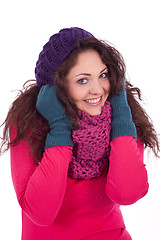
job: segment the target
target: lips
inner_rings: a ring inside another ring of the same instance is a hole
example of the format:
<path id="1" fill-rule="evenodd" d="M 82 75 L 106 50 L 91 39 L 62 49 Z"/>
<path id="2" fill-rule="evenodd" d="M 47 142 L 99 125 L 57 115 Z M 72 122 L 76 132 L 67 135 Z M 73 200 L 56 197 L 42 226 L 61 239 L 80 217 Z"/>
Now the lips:
<path id="1" fill-rule="evenodd" d="M 102 98 L 102 96 L 97 98 L 91 99 L 89 99 L 85 100 L 86 103 L 91 104 L 99 104 L 101 102 Z"/>

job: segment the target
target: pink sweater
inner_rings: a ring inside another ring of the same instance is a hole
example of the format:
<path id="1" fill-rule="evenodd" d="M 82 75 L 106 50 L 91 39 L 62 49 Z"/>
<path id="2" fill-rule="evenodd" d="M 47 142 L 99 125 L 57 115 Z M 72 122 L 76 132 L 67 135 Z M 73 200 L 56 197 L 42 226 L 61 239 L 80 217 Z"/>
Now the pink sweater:
<path id="1" fill-rule="evenodd" d="M 46 149 L 41 162 L 37 165 L 33 159 L 30 152 L 30 148 L 25 141 L 21 141 L 17 146 L 11 148 L 11 168 L 14 187 L 17 195 L 18 201 L 22 209 L 22 240 L 99 240 L 108 239 L 112 240 L 119 239 L 127 240 L 131 239 L 125 228 L 124 222 L 119 208 L 121 204 L 123 205 L 132 204 L 144 196 L 148 190 L 148 182 L 146 169 L 143 160 L 143 146 L 140 142 L 136 143 L 134 138 L 125 136 L 116 138 L 111 142 L 110 165 L 108 175 L 106 171 L 99 177 L 89 180 L 80 180 L 72 179 L 67 176 L 68 167 L 72 152 L 72 147 L 53 147 Z"/>

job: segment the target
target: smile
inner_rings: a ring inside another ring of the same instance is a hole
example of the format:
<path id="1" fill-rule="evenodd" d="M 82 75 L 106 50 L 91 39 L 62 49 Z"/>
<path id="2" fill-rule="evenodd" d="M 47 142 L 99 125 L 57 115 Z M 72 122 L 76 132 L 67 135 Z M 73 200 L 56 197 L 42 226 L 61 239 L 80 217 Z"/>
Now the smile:
<path id="1" fill-rule="evenodd" d="M 94 99 L 89 99 L 85 100 L 87 103 L 92 104 L 96 104 L 100 102 L 101 102 L 102 98 L 103 97 L 99 97 Z"/>

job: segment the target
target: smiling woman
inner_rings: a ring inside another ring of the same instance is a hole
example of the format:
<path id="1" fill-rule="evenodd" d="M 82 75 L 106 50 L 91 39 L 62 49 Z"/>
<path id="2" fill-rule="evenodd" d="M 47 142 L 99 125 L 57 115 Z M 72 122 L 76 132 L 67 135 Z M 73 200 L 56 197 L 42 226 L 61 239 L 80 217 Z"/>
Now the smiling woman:
<path id="1" fill-rule="evenodd" d="M 95 240 L 99 239 L 126 240 L 132 240 L 126 229 L 119 205 L 131 205 L 145 196 L 148 190 L 148 179 L 143 157 L 144 147 L 150 147 L 157 156 L 159 149 L 159 144 L 156 133 L 152 124 L 136 97 L 140 99 L 141 93 L 139 89 L 134 87 L 125 79 L 125 66 L 122 55 L 114 48 L 107 43 L 99 40 L 86 30 L 75 27 L 62 30 L 50 37 L 49 41 L 45 44 L 39 56 L 35 69 L 36 81 L 23 89 L 12 104 L 4 124 L 4 131 L 1 149 L 5 146 L 11 152 L 11 167 L 13 183 L 19 204 L 22 210 L 22 240 L 31 240 L 35 239 L 42 240 Z"/>
<path id="2" fill-rule="evenodd" d="M 102 61 L 99 55 L 96 51 L 92 50 L 89 50 L 82 53 L 80 53 L 77 59 L 75 66 L 71 69 L 66 77 L 66 79 L 68 83 L 68 92 L 73 101 L 74 101 L 77 108 L 86 112 L 91 116 L 93 116 L 101 114 L 102 108 L 109 95 L 110 87 L 110 83 L 108 77 L 108 71 L 105 65 Z"/>

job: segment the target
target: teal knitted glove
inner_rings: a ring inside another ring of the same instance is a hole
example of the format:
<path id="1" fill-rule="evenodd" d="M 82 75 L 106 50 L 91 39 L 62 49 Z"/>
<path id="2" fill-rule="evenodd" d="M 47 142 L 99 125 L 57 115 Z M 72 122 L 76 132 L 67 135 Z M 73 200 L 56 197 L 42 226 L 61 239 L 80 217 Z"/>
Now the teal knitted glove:
<path id="1" fill-rule="evenodd" d="M 111 140 L 115 139 L 116 137 L 123 136 L 133 136 L 137 141 L 137 133 L 135 125 L 132 120 L 132 117 L 131 110 L 128 104 L 127 100 L 127 96 L 125 88 L 125 77 L 124 79 L 124 88 L 119 91 L 118 94 L 113 96 L 110 101 L 111 102 L 112 110 L 112 120 L 111 127 L 112 131 L 111 136 Z"/>
<path id="2" fill-rule="evenodd" d="M 66 115 L 63 107 L 56 95 L 55 87 L 50 85 L 46 85 L 41 88 L 37 100 L 36 107 L 39 112 L 48 122 L 50 126 L 50 131 L 47 136 L 45 146 L 45 148 L 49 148 L 53 146 L 73 146 L 72 137 L 71 139 L 72 124 L 71 122 Z"/>

